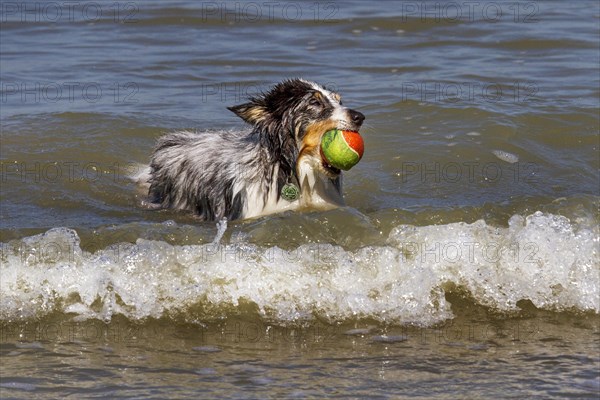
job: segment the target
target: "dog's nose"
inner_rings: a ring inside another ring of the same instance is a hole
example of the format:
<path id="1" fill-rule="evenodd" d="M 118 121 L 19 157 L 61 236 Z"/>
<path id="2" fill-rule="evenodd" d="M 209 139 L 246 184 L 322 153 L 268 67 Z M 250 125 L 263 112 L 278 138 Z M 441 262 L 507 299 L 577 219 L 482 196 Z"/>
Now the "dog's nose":
<path id="1" fill-rule="evenodd" d="M 365 118 L 365 116 L 361 113 L 357 111 L 353 110 L 349 110 L 350 117 L 353 123 L 354 123 L 358 126 L 360 126 L 364 120 Z"/>

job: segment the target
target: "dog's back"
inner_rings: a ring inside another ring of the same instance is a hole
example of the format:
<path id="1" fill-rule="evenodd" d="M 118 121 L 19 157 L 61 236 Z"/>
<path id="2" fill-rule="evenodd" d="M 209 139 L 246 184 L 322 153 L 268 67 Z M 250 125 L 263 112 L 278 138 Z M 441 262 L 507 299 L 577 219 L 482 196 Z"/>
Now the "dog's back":
<path id="1" fill-rule="evenodd" d="M 243 169 L 242 164 L 246 161 L 247 167 L 259 162 L 257 155 L 258 145 L 250 136 L 232 132 L 205 132 L 201 134 L 187 131 L 183 131 L 166 135 L 159 139 L 150 163 L 149 196 L 150 201 L 164 208 L 173 208 L 193 211 L 206 220 L 212 220 L 224 218 L 235 219 L 242 217 L 245 200 L 245 195 L 240 178 L 251 171 L 260 172 L 254 168 Z"/>

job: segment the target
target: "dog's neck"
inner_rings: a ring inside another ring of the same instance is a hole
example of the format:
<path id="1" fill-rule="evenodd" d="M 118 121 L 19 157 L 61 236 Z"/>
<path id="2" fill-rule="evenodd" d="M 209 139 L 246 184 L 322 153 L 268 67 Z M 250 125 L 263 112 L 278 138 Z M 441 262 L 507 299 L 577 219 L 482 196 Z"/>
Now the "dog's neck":
<path id="1" fill-rule="evenodd" d="M 301 191 L 301 201 L 303 205 L 319 207 L 328 204 L 344 205 L 342 190 L 342 174 L 333 179 L 319 172 L 319 166 L 315 164 L 314 159 L 303 159 L 298 166 L 298 174 Z"/>
<path id="2" fill-rule="evenodd" d="M 255 126 L 252 134 L 257 136 L 260 144 L 268 150 L 268 154 L 271 154 L 273 158 L 272 162 L 278 165 L 275 178 L 277 182 L 277 192 L 279 196 L 284 186 L 290 183 L 301 186 L 296 169 L 296 165 L 298 156 L 298 150 L 295 142 L 293 130 L 293 123 L 289 118 L 285 117 L 280 121 L 263 121 Z"/>

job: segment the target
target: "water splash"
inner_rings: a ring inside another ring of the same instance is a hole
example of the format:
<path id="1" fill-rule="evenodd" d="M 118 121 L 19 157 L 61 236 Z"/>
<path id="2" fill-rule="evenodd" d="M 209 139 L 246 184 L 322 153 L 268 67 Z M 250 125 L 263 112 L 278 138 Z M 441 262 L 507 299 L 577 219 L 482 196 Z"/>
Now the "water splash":
<path id="1" fill-rule="evenodd" d="M 469 292 L 477 303 L 502 311 L 518 310 L 517 302 L 527 298 L 537 307 L 552 310 L 572 310 L 600 312 L 598 229 L 575 225 L 565 217 L 538 212 L 526 217 L 514 215 L 506 228 L 490 226 L 483 221 L 424 226 L 398 225 L 390 232 L 386 245 L 349 250 L 329 244 L 305 244 L 288 251 L 275 246 L 256 246 L 238 235 L 229 243 L 222 243 L 228 221 L 218 223 L 216 236 L 211 244 L 176 246 L 160 241 L 138 239 L 136 243 L 118 243 L 92 253 L 82 250 L 79 235 L 70 228 L 55 228 L 42 234 L 2 244 L 1 314 L 3 320 L 39 317 L 56 311 L 72 315 L 77 320 L 93 318 L 109 320 L 118 313 L 136 321 L 148 317 L 182 316 L 191 321 L 215 317 L 230 311 L 257 313 L 267 320 L 283 323 L 321 318 L 332 321 L 363 317 L 386 322 L 431 325 L 454 317 L 445 295 L 449 288 L 458 287 Z"/>

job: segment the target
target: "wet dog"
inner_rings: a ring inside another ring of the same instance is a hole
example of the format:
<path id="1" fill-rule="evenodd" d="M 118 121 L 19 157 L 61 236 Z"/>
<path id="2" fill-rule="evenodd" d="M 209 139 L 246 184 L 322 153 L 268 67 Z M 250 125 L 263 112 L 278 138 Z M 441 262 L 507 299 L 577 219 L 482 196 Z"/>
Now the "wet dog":
<path id="1" fill-rule="evenodd" d="M 320 152 L 321 139 L 326 130 L 337 129 L 358 131 L 365 118 L 363 114 L 343 106 L 340 95 L 316 83 L 301 79 L 291 79 L 279 83 L 266 93 L 250 98 L 249 102 L 228 108 L 251 126 L 251 130 L 240 132 L 210 132 L 200 133 L 185 131 L 171 133 L 159 139 L 151 159 L 149 174 L 149 201 L 157 208 L 168 208 L 192 211 L 204 220 L 245 219 L 278 212 L 303 208 L 329 209 L 343 205 L 341 171 L 328 164 Z"/>

